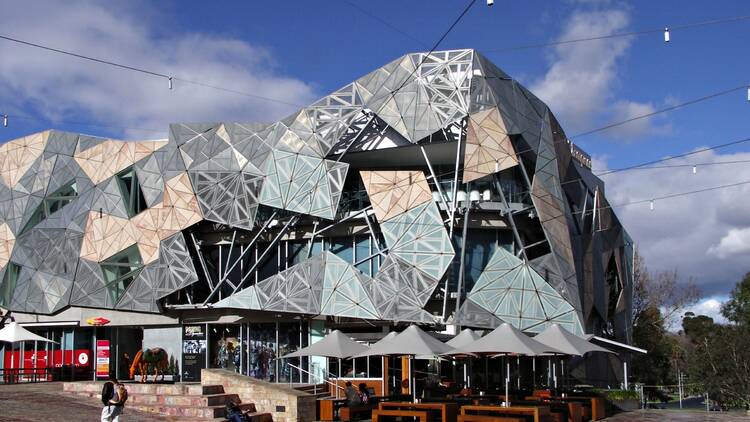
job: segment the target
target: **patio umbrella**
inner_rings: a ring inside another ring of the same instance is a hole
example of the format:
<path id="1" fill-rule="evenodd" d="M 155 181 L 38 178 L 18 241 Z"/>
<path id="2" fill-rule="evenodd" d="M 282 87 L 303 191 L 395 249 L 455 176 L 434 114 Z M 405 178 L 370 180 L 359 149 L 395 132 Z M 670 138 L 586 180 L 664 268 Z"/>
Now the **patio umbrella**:
<path id="1" fill-rule="evenodd" d="M 357 342 L 351 339 L 339 330 L 335 330 L 327 335 L 319 341 L 309 346 L 283 356 L 281 358 L 288 358 L 308 356 L 318 356 L 338 358 L 347 358 L 366 351 L 368 347 Z"/>
<path id="2" fill-rule="evenodd" d="M 35 334 L 22 327 L 16 322 L 11 322 L 0 330 L 0 341 L 11 343 L 11 370 L 14 365 L 14 355 L 12 352 L 14 342 L 33 341 L 38 341 L 56 343 L 52 340 L 46 338 Z"/>
<path id="3" fill-rule="evenodd" d="M 455 349 L 445 354 L 451 355 L 464 354 L 500 356 L 519 355 L 535 356 L 547 353 L 560 353 L 557 349 L 539 342 L 527 336 L 510 324 L 504 322 L 494 330 L 483 337 L 471 343 Z M 505 398 L 506 407 L 509 404 L 509 384 L 510 362 L 506 360 Z"/>
<path id="4" fill-rule="evenodd" d="M 473 342 L 481 338 L 481 334 L 471 329 L 466 328 L 453 338 L 445 343 L 446 344 L 454 348 L 458 348 Z M 470 386 L 468 382 L 467 371 L 467 365 L 464 361 L 463 365 L 464 379 L 464 383 L 468 384 L 465 386 Z M 455 370 L 453 375 L 455 379 Z"/>
<path id="5" fill-rule="evenodd" d="M 596 345 L 584 338 L 574 334 L 557 324 L 550 324 L 543 332 L 534 337 L 534 340 L 553 347 L 560 351 L 554 355 L 582 356 L 591 352 L 615 353 L 607 349 Z M 555 377 L 555 387 L 557 387 L 556 382 L 556 374 Z M 553 367 L 553 372 L 557 371 Z M 564 367 L 562 370 L 564 375 Z"/>
<path id="6" fill-rule="evenodd" d="M 412 357 L 425 355 L 430 356 L 437 356 L 445 354 L 453 350 L 453 348 L 431 336 L 415 325 L 410 325 L 407 329 L 389 339 L 384 339 L 371 346 L 369 350 L 356 355 L 354 357 L 399 355 Z M 411 361 L 409 367 L 409 378 L 411 383 L 412 378 Z M 415 393 L 414 388 L 410 388 L 414 397 Z"/>
<path id="7" fill-rule="evenodd" d="M 453 338 L 445 343 L 447 345 L 454 348 L 459 348 L 475 341 L 482 337 L 482 335 L 475 331 L 468 328 L 466 328 Z"/>
<path id="8" fill-rule="evenodd" d="M 339 365 L 339 378 L 341 375 L 341 359 L 351 357 L 352 355 L 366 351 L 368 347 L 357 342 L 351 339 L 339 330 L 334 330 L 319 341 L 309 346 L 283 356 L 282 355 L 281 359 L 308 356 L 317 356 L 337 358 Z M 336 395 L 338 398 L 339 390 L 339 386 L 337 381 Z"/>

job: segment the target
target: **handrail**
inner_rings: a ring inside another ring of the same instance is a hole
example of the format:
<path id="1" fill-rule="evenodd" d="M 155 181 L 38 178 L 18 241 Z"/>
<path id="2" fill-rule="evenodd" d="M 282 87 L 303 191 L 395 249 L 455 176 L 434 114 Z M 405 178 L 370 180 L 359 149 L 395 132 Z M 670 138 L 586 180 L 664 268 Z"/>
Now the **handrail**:
<path id="1" fill-rule="evenodd" d="M 323 381 L 328 384 L 333 386 L 337 388 L 336 391 L 336 397 L 338 398 L 339 389 L 344 390 L 344 388 L 340 386 L 336 383 L 334 383 L 324 378 L 318 378 L 318 375 L 312 373 L 302 368 L 292 364 L 286 361 L 285 364 L 291 367 L 314 377 Z M 317 394 L 317 384 L 314 384 L 314 394 Z M 290 376 L 290 385 L 292 385 L 292 381 Z M 338 381 L 338 377 L 334 378 Z"/>

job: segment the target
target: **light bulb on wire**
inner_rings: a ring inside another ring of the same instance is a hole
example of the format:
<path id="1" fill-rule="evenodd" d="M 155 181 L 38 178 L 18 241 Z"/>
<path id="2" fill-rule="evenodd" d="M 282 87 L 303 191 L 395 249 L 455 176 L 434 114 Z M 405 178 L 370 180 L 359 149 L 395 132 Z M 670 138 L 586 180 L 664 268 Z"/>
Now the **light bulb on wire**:
<path id="1" fill-rule="evenodd" d="M 670 42 L 670 31 L 668 27 L 665 27 L 664 34 L 664 40 L 666 43 Z"/>

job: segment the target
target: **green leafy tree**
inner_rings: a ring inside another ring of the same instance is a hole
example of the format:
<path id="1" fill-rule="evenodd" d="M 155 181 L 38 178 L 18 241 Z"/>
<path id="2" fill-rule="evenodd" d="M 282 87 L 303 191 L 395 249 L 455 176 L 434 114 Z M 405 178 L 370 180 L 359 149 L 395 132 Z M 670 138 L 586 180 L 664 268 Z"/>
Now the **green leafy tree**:
<path id="1" fill-rule="evenodd" d="M 742 281 L 736 285 L 730 296 L 730 300 L 723 305 L 722 309 L 722 313 L 728 320 L 738 324 L 747 326 L 750 325 L 750 273 L 747 273 Z"/>
<path id="2" fill-rule="evenodd" d="M 748 409 L 750 405 L 750 273 L 733 289 L 730 299 L 722 308 L 722 314 L 732 323 L 723 325 L 714 323 L 713 318 L 687 313 L 683 319 L 683 329 L 686 337 L 690 340 L 691 346 L 688 351 L 688 369 L 691 380 L 700 384 L 703 390 L 708 392 L 712 398 L 726 405 Z"/>
<path id="3" fill-rule="evenodd" d="M 633 304 L 633 345 L 647 350 L 648 354 L 634 354 L 631 363 L 636 380 L 650 385 L 671 384 L 676 383 L 676 365 L 683 360 L 683 353 L 677 337 L 669 331 L 673 324 L 676 316 L 681 310 L 697 301 L 700 293 L 691 280 L 681 281 L 679 274 L 675 271 L 653 273 L 649 272 L 642 257 L 636 253 L 634 269 Z"/>

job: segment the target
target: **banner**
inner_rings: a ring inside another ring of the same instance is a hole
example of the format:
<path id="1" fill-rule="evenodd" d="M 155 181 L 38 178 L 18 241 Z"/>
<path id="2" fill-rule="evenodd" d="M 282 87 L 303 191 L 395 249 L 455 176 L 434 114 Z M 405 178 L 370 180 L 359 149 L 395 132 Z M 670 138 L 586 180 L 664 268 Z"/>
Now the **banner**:
<path id="1" fill-rule="evenodd" d="M 205 368 L 207 346 L 206 325 L 185 325 L 183 328 L 183 349 L 182 347 L 183 357 L 182 381 L 187 382 L 195 382 L 200 381 L 200 370 Z"/>
<path id="2" fill-rule="evenodd" d="M 109 376 L 110 366 L 110 340 L 96 340 L 96 378 L 106 378 Z"/>

